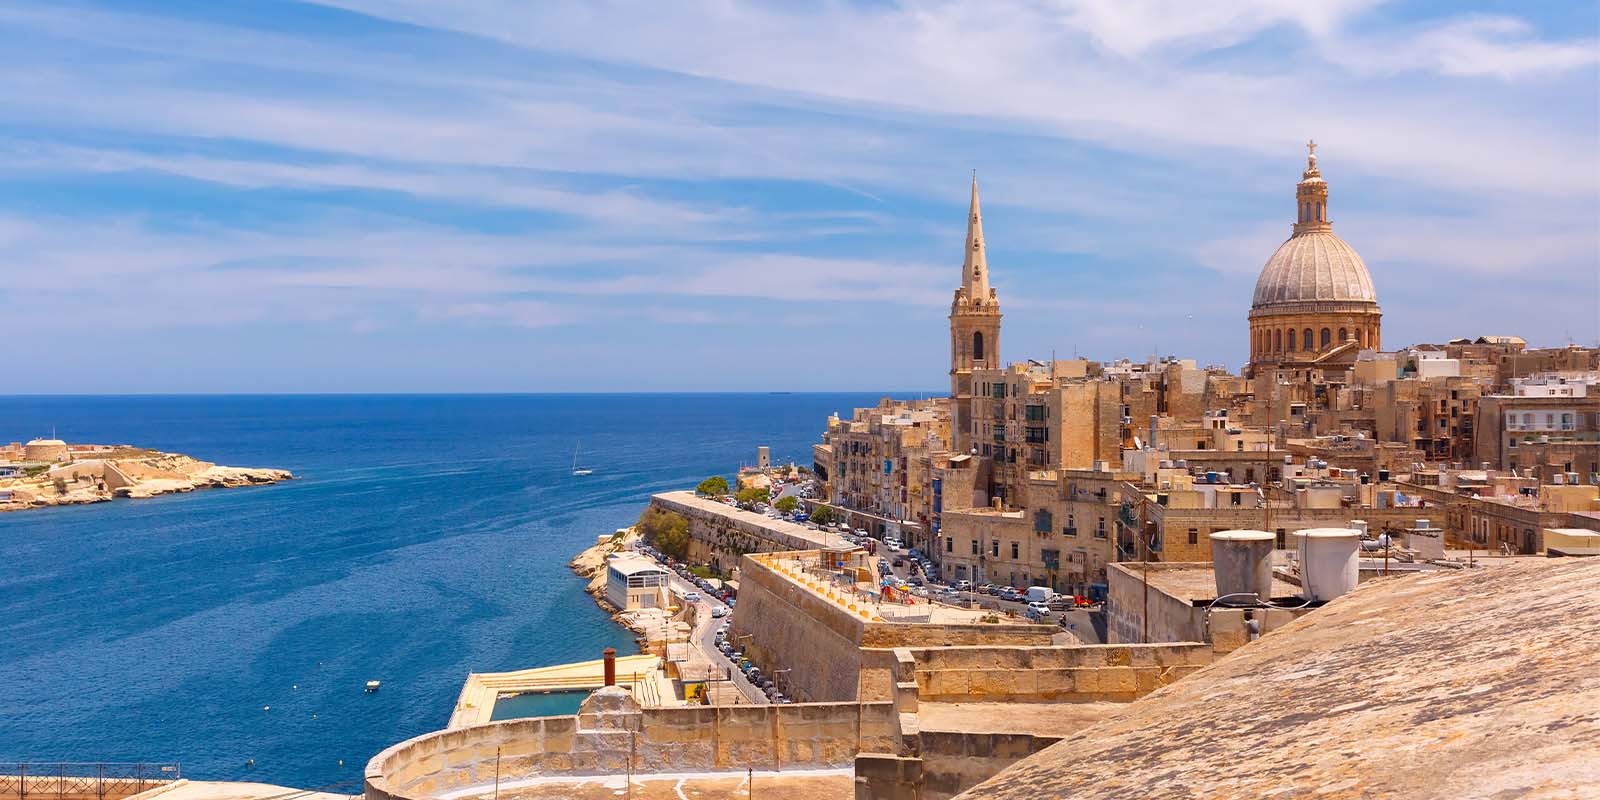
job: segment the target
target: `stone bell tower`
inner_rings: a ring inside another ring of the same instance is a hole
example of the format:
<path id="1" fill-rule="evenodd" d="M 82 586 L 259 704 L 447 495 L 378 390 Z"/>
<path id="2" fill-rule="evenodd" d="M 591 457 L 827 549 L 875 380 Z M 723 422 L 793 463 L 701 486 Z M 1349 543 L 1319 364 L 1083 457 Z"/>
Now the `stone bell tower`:
<path id="1" fill-rule="evenodd" d="M 977 182 L 973 175 L 961 287 L 955 290 L 950 314 L 951 358 L 952 437 L 956 451 L 970 450 L 973 440 L 971 410 L 973 391 L 972 371 L 976 369 L 1000 368 L 1000 332 L 1001 314 L 995 290 L 990 286 Z"/>

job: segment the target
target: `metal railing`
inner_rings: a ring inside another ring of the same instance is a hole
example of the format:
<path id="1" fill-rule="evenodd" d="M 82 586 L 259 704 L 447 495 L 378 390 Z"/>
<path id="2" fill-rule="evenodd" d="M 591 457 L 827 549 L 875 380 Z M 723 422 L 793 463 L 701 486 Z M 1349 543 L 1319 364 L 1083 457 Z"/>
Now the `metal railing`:
<path id="1" fill-rule="evenodd" d="M 178 763 L 76 762 L 0 762 L 0 799 L 55 798 L 59 800 L 91 798 L 98 800 L 117 800 L 181 778 L 181 769 Z"/>

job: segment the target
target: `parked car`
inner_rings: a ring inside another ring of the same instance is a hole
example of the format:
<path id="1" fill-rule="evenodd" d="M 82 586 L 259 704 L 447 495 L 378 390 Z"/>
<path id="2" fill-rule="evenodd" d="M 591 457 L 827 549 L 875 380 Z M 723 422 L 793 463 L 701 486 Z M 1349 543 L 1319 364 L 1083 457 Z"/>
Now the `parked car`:
<path id="1" fill-rule="evenodd" d="M 683 597 L 684 601 L 690 603 L 698 603 L 702 599 L 699 592 L 688 592 Z"/>
<path id="2" fill-rule="evenodd" d="M 971 591 L 973 587 L 972 581 L 963 579 L 964 580 L 958 580 L 954 586 L 957 591 Z"/>
<path id="3" fill-rule="evenodd" d="M 1047 604 L 1041 601 L 1034 601 L 1028 603 L 1027 607 L 1028 611 L 1041 615 L 1047 615 L 1050 610 L 1047 605 Z"/>
<path id="4" fill-rule="evenodd" d="M 712 609 L 711 614 L 712 618 L 721 618 L 726 616 L 730 613 L 729 609 L 724 606 L 717 606 Z"/>

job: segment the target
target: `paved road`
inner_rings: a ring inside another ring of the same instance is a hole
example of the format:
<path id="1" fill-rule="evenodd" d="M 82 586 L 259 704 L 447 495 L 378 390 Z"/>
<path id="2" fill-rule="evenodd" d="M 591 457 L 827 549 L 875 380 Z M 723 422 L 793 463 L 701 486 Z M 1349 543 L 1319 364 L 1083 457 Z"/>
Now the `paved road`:
<path id="1" fill-rule="evenodd" d="M 681 597 L 690 592 L 698 592 L 702 599 L 697 603 L 696 624 L 690 636 L 690 643 L 703 654 L 707 660 L 721 671 L 723 676 L 731 675 L 733 684 L 750 704 L 767 704 L 771 702 L 762 691 L 751 683 L 715 646 L 715 631 L 727 617 L 715 618 L 711 615 L 715 608 L 727 608 L 726 604 L 708 594 L 669 569 L 669 581 L 674 593 Z"/>

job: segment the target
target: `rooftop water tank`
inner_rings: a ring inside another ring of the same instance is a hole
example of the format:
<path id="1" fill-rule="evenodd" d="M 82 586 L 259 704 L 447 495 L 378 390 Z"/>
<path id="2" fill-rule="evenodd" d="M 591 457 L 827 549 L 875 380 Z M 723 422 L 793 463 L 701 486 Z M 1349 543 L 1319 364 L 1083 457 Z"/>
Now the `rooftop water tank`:
<path id="1" fill-rule="evenodd" d="M 1308 601 L 1326 601 L 1334 599 L 1355 588 L 1359 579 L 1359 567 L 1358 560 L 1360 532 L 1352 528 L 1316 528 L 1299 531 L 1299 557 L 1301 565 L 1302 593 Z"/>
<path id="2" fill-rule="evenodd" d="M 1246 593 L 1254 594 L 1261 602 L 1270 599 L 1272 588 L 1271 558 L 1276 538 L 1272 532 L 1253 530 L 1229 530 L 1210 534 L 1217 597 Z M 1248 598 L 1233 598 L 1241 603 Z"/>

